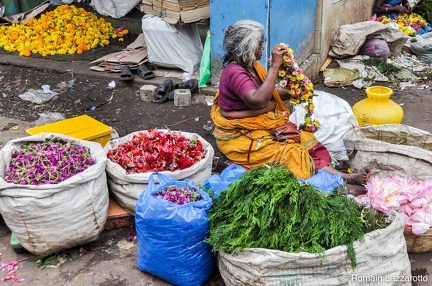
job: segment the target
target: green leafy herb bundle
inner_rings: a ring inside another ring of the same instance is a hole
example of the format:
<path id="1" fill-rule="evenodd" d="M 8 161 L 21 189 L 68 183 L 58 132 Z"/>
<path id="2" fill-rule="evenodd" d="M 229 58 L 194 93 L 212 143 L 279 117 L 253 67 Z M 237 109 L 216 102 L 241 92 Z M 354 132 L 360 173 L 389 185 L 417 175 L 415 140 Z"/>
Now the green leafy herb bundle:
<path id="1" fill-rule="evenodd" d="M 215 199 L 213 206 L 209 211 L 210 233 L 207 242 L 212 246 L 214 251 L 224 251 L 232 254 L 245 248 L 262 248 L 273 249 L 296 253 L 300 252 L 321 253 L 328 249 L 341 245 L 347 245 L 352 267 L 356 266 L 355 254 L 353 246 L 354 241 L 363 239 L 365 233 L 387 226 L 382 218 L 382 214 L 372 209 L 363 209 L 355 200 L 348 198 L 342 194 L 327 195 L 309 184 L 301 184 L 293 173 L 283 166 L 264 166 L 254 168 L 248 171 Z"/>

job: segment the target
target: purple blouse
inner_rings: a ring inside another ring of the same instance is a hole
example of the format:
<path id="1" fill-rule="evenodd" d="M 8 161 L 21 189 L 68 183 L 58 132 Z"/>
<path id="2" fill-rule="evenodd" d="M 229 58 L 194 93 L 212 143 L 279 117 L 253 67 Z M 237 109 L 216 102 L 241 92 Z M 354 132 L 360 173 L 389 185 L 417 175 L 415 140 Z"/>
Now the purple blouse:
<path id="1" fill-rule="evenodd" d="M 235 63 L 229 63 L 222 71 L 220 79 L 219 94 L 218 99 L 218 103 L 223 110 L 227 111 L 231 111 L 250 110 L 250 108 L 245 104 L 243 100 L 246 94 L 251 90 L 258 89 L 259 86 L 248 72 L 241 66 Z"/>

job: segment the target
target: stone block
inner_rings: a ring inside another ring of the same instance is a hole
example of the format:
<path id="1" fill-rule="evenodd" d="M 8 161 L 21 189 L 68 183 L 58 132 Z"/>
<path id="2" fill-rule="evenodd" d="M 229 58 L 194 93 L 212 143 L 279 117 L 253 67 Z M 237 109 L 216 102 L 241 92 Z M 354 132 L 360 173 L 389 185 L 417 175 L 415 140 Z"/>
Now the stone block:
<path id="1" fill-rule="evenodd" d="M 140 89 L 140 99 L 145 102 L 151 102 L 156 91 L 157 87 L 158 86 L 152 85 L 143 85 Z"/>
<path id="2" fill-rule="evenodd" d="M 176 89 L 174 92 L 174 105 L 177 106 L 190 106 L 191 104 L 191 91 L 188 89 Z"/>

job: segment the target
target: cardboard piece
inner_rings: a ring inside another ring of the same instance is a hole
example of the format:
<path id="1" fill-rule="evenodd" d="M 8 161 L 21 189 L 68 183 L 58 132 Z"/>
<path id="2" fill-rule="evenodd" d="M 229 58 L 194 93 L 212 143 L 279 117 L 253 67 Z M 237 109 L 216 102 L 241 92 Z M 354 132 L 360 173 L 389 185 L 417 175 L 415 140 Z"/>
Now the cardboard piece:
<path id="1" fill-rule="evenodd" d="M 135 49 L 147 46 L 145 40 L 144 33 L 142 33 L 138 35 L 134 42 L 128 45 L 126 49 Z"/>
<path id="2" fill-rule="evenodd" d="M 92 70 L 97 71 L 116 72 L 120 72 L 122 65 L 129 65 L 133 69 L 137 69 L 137 65 L 148 62 L 148 58 L 147 49 L 145 41 L 144 35 L 145 34 L 141 33 L 134 42 L 127 46 L 127 48 L 119 52 L 109 54 L 95 60 L 89 64 L 98 64 L 89 68 Z"/>
<path id="3" fill-rule="evenodd" d="M 5 24 L 10 23 L 14 23 L 19 24 L 34 17 L 38 15 L 48 8 L 50 4 L 50 1 L 45 1 L 45 2 L 37 6 L 31 10 L 14 15 L 4 16 L 0 17 L 0 25 L 2 21 Z"/>
<path id="4" fill-rule="evenodd" d="M 91 66 L 90 69 L 95 71 L 108 72 L 112 72 L 116 73 L 121 72 L 121 67 L 125 65 L 126 65 L 130 66 L 132 70 L 136 70 L 138 66 L 139 65 L 148 62 L 148 59 L 146 59 L 141 62 L 134 64 L 111 63 L 107 62 L 102 62 L 100 63 L 96 66 Z"/>
<path id="5" fill-rule="evenodd" d="M 210 0 L 143 0 L 140 6 L 140 11 L 149 14 L 154 15 L 159 17 L 169 24 L 175 24 L 180 23 L 180 24 L 196 22 L 210 17 Z"/>
<path id="6" fill-rule="evenodd" d="M 109 54 L 102 57 L 91 62 L 91 64 L 105 62 L 117 64 L 137 64 L 145 60 L 147 56 L 147 49 L 146 47 L 143 47 L 132 50 L 125 50 L 118 52 Z"/>
<path id="7" fill-rule="evenodd" d="M 144 60 L 147 56 L 147 47 L 143 33 L 141 33 L 135 40 L 134 42 L 130 44 L 124 49 L 120 52 L 112 53 L 95 60 L 90 63 L 106 62 L 115 63 L 121 63 L 126 64 L 130 63 L 135 64 L 139 63 Z"/>

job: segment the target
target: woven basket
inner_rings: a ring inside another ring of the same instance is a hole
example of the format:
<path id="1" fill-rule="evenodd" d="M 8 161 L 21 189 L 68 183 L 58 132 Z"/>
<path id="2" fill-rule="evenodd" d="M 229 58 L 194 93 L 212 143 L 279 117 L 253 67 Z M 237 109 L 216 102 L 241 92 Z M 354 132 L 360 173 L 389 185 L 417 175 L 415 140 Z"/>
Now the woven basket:
<path id="1" fill-rule="evenodd" d="M 427 232 L 420 236 L 416 236 L 412 233 L 412 229 L 407 227 L 405 227 L 404 231 L 404 235 L 406 240 L 407 248 L 407 252 L 410 253 L 422 253 L 432 251 L 432 228 L 430 228 Z"/>

